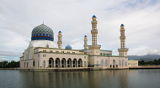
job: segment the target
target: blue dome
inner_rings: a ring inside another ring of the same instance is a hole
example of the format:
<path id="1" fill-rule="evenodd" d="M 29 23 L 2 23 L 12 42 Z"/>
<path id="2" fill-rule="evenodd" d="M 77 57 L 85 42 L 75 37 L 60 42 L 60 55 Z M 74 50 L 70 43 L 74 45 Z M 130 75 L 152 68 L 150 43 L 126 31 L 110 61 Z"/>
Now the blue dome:
<path id="1" fill-rule="evenodd" d="M 60 30 L 58 33 L 62 33 Z"/>
<path id="2" fill-rule="evenodd" d="M 95 14 L 94 16 L 93 14 L 92 18 L 96 18 Z"/>
<path id="3" fill-rule="evenodd" d="M 124 24 L 121 24 L 121 27 L 124 27 Z"/>
<path id="4" fill-rule="evenodd" d="M 72 47 L 69 45 L 68 45 L 64 48 L 67 50 L 72 50 Z"/>
<path id="5" fill-rule="evenodd" d="M 52 29 L 47 26 L 43 24 L 42 24 L 36 27 L 32 30 L 32 35 L 31 40 L 48 40 L 53 41 L 54 39 L 53 35 L 54 36 Z"/>

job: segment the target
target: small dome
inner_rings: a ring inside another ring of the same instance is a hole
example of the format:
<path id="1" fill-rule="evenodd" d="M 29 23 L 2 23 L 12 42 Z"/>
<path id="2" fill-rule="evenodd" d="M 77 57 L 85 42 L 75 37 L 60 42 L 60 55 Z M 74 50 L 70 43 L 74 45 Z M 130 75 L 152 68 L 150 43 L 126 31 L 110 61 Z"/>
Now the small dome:
<path id="1" fill-rule="evenodd" d="M 60 30 L 58 33 L 62 33 Z"/>
<path id="2" fill-rule="evenodd" d="M 93 14 L 92 18 L 96 18 L 95 14 L 94 16 Z"/>
<path id="3" fill-rule="evenodd" d="M 53 35 L 54 37 L 53 30 L 51 28 L 43 24 L 40 25 L 36 27 L 32 30 L 32 35 L 31 40 L 48 40 L 53 41 L 54 39 Z"/>
<path id="4" fill-rule="evenodd" d="M 69 45 L 68 45 L 64 48 L 67 50 L 72 50 L 72 47 Z"/>
<path id="5" fill-rule="evenodd" d="M 124 27 L 124 24 L 119 25 L 122 27 Z"/>

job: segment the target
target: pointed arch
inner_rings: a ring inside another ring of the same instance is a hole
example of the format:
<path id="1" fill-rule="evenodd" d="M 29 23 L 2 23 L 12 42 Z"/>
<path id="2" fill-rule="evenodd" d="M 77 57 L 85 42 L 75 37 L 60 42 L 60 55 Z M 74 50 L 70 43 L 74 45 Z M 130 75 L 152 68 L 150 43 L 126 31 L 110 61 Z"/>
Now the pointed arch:
<path id="1" fill-rule="evenodd" d="M 73 61 L 73 67 L 77 67 L 77 60 L 76 57 Z"/>
<path id="2" fill-rule="evenodd" d="M 55 63 L 56 67 L 60 67 L 60 59 L 58 58 L 56 58 Z"/>
<path id="3" fill-rule="evenodd" d="M 78 61 L 78 67 L 82 67 L 82 60 L 81 57 Z"/>
<path id="4" fill-rule="evenodd" d="M 67 67 L 72 67 L 72 61 L 70 57 L 67 61 Z"/>
<path id="5" fill-rule="evenodd" d="M 49 68 L 54 67 L 54 59 L 53 58 L 49 58 L 49 67 L 51 67 Z M 45 65 L 45 61 L 42 63 Z M 44 66 L 44 67 L 45 67 L 46 66 Z"/>
<path id="6" fill-rule="evenodd" d="M 43 64 L 44 69 L 46 65 L 45 60 L 44 59 Z"/>
<path id="7" fill-rule="evenodd" d="M 61 62 L 63 68 L 66 67 L 66 59 L 64 57 Z"/>
<path id="8" fill-rule="evenodd" d="M 117 67 L 116 66 L 116 62 L 117 61 L 113 60 L 113 68 Z"/>
<path id="9" fill-rule="evenodd" d="M 35 60 L 33 60 L 33 67 L 35 67 Z"/>

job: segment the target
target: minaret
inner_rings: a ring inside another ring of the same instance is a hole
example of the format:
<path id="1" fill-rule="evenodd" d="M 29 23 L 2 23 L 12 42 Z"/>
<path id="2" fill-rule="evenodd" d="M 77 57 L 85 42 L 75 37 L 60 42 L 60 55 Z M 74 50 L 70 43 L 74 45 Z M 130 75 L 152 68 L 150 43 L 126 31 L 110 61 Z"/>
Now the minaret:
<path id="1" fill-rule="evenodd" d="M 88 48 L 88 43 L 87 45 L 88 38 L 87 40 L 87 35 L 85 35 L 84 38 L 84 50 L 87 50 Z"/>
<path id="2" fill-rule="evenodd" d="M 120 29 L 120 49 L 118 49 L 119 53 L 119 56 L 129 56 L 127 55 L 128 49 L 129 48 L 125 48 L 125 40 L 126 38 L 125 33 L 125 29 L 123 24 L 121 24 Z"/>
<path id="3" fill-rule="evenodd" d="M 91 32 L 92 36 L 92 46 L 98 45 L 97 44 L 97 36 L 98 32 L 97 27 L 97 22 L 96 17 L 97 16 L 93 15 L 91 23 L 92 24 L 92 28 Z"/>
<path id="4" fill-rule="evenodd" d="M 60 30 L 58 33 L 58 39 L 57 44 L 59 49 L 62 49 L 62 32 Z"/>
<path id="5" fill-rule="evenodd" d="M 96 17 L 94 14 L 92 17 L 91 25 L 92 23 L 92 28 L 91 32 L 92 36 L 92 44 L 89 48 L 91 51 L 91 53 L 89 54 L 94 55 L 100 55 L 100 48 L 101 46 L 97 44 L 97 36 L 98 32 L 97 27 L 97 22 Z"/>

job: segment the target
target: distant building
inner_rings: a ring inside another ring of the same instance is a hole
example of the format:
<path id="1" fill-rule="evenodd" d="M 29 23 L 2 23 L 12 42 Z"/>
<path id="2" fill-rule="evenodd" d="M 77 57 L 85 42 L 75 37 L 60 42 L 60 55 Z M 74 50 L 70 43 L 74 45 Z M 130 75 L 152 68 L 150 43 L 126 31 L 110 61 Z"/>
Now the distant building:
<path id="1" fill-rule="evenodd" d="M 131 67 L 138 67 L 138 60 L 128 60 L 128 66 Z"/>
<path id="2" fill-rule="evenodd" d="M 87 40 L 88 42 L 87 35 L 84 36 L 84 49 L 77 50 L 73 49 L 72 49 L 71 45 L 67 45 L 64 50 L 62 47 L 63 45 L 62 36 L 63 36 L 61 31 L 59 31 L 57 36 L 58 38 L 57 45 L 58 47 L 53 46 L 54 39 L 54 35 L 53 30 L 44 24 L 42 24 L 34 28 L 32 32 L 32 35 L 30 43 L 28 47 L 20 58 L 20 67 L 26 69 L 30 69 L 34 68 L 38 69 L 65 68 L 89 68 L 87 67 L 94 68 L 100 68 L 104 69 L 111 68 L 117 68 L 121 69 L 124 68 L 128 68 L 128 58 L 127 51 L 128 53 L 128 48 L 125 47 L 125 38 L 126 40 L 125 33 L 125 29 L 123 24 L 120 25 L 120 48 L 118 49 L 119 53 L 119 55 L 115 56 L 116 55 L 112 55 L 112 51 L 108 50 L 101 50 L 101 45 L 98 45 L 97 40 L 98 31 L 97 26 L 97 20 L 95 15 L 94 15 L 91 22 L 92 26 L 91 34 L 92 36 L 92 44 L 90 45 L 88 45 Z"/>

